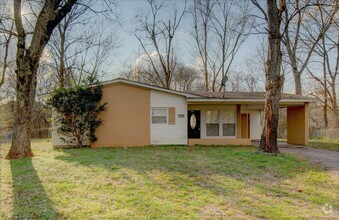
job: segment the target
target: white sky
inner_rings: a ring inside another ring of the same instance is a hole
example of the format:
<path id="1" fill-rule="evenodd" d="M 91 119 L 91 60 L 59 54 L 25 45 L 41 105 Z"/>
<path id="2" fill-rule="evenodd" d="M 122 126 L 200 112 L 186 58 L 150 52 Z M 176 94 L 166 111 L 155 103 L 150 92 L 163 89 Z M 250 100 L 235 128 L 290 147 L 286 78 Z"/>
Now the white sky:
<path id="1" fill-rule="evenodd" d="M 124 1 L 120 0 L 118 3 L 118 8 L 120 9 L 123 16 L 124 25 L 120 30 L 119 34 L 122 45 L 119 51 L 119 55 L 116 61 L 121 64 L 125 62 L 132 63 L 137 59 L 140 54 L 141 49 L 138 41 L 134 35 L 135 34 L 134 30 L 136 26 L 134 17 L 139 9 L 145 11 L 149 10 L 149 6 L 146 0 L 128 0 Z M 188 12 L 183 19 L 180 26 L 178 31 L 175 36 L 177 44 L 175 49 L 181 62 L 188 64 L 192 64 L 196 61 L 193 53 L 192 55 L 192 46 L 194 46 L 190 32 L 192 29 L 193 22 L 190 14 Z M 233 67 L 236 68 L 241 66 L 244 59 L 254 55 L 256 51 L 256 47 L 258 46 L 258 36 L 250 36 L 247 40 L 242 46 L 239 51 Z M 184 0 L 172 0 L 173 4 L 177 5 L 177 8 L 182 9 L 184 4 Z M 189 0 L 188 5 L 193 2 Z M 117 68 L 116 71 L 120 71 L 120 68 Z"/>

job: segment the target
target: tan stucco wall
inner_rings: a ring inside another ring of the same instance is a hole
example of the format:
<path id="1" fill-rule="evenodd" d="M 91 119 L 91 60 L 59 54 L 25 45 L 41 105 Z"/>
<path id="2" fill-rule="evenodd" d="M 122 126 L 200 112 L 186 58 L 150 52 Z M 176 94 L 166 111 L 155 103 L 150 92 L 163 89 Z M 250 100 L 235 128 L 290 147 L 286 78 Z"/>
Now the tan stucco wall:
<path id="1" fill-rule="evenodd" d="M 296 107 L 288 107 L 287 110 L 287 143 L 291 144 L 302 145 L 306 145 L 308 144 L 309 136 L 309 104 L 307 103 L 306 102 L 304 106 Z"/>
<path id="2" fill-rule="evenodd" d="M 107 110 L 100 114 L 100 118 L 103 119 L 103 124 L 96 130 L 97 141 L 91 144 L 92 147 L 108 147 L 131 146 L 141 146 L 150 145 L 150 90 L 123 84 L 117 84 L 115 85 L 111 85 L 103 88 L 103 96 L 102 103 L 107 102 Z"/>
<path id="3" fill-rule="evenodd" d="M 188 144 L 191 145 L 251 145 L 251 140 L 249 139 L 230 139 L 222 138 L 224 139 L 218 138 L 208 138 L 210 139 L 205 138 L 203 139 L 188 139 Z"/>
<path id="4" fill-rule="evenodd" d="M 241 127 L 241 105 L 239 104 L 238 103 L 236 107 L 237 119 L 237 138 L 240 139 L 241 139 L 242 136 L 241 133 L 242 130 L 241 129 L 242 125 Z"/>

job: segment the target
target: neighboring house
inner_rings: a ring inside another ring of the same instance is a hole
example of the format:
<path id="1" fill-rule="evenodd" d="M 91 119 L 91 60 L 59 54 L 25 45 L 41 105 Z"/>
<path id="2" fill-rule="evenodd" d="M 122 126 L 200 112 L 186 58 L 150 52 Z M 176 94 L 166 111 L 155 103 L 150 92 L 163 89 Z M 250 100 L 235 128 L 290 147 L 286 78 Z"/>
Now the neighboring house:
<path id="1" fill-rule="evenodd" d="M 104 123 L 96 130 L 97 141 L 91 144 L 91 147 L 113 147 L 161 145 L 250 145 L 252 140 L 259 140 L 262 132 L 263 115 L 265 99 L 265 92 L 228 92 L 224 93 L 214 92 L 205 92 L 189 93 L 176 91 L 122 79 L 116 79 L 111 81 L 103 82 L 103 94 L 102 103 L 107 102 L 107 110 L 99 114 Z M 313 99 L 307 97 L 287 94 L 283 94 L 280 103 L 281 108 L 287 108 L 287 142 L 293 144 L 299 144 L 303 145 L 308 143 L 309 123 L 309 104 Z M 65 146 L 55 128 L 52 135 L 53 146 Z"/>

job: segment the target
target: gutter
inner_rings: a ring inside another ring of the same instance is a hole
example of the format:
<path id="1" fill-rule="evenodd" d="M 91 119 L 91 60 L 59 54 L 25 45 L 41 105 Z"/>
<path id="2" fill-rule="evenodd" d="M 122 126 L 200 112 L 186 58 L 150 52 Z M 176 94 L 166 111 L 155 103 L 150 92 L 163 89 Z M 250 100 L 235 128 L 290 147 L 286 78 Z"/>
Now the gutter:
<path id="1" fill-rule="evenodd" d="M 232 103 L 236 102 L 237 103 L 265 103 L 265 99 L 222 99 L 218 98 L 202 99 L 195 99 L 187 98 L 187 102 L 190 103 L 200 103 L 213 102 Z M 297 99 L 282 99 L 278 102 L 281 104 L 286 103 L 308 103 L 315 102 L 315 100 L 305 99 L 295 100 Z"/>

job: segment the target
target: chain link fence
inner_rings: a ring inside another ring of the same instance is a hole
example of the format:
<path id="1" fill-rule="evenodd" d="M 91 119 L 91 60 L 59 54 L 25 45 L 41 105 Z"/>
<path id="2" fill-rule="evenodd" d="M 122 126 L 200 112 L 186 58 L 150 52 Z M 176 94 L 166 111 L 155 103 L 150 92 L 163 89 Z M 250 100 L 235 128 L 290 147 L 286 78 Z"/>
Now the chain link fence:
<path id="1" fill-rule="evenodd" d="M 32 131 L 31 138 L 34 139 L 51 139 L 52 137 L 52 128 L 42 128 L 38 129 L 33 129 Z M 6 143 L 11 142 L 12 137 L 13 133 L 13 132 L 9 130 L 10 131 L 5 131 L 0 135 L 0 139 L 1 141 Z"/>

